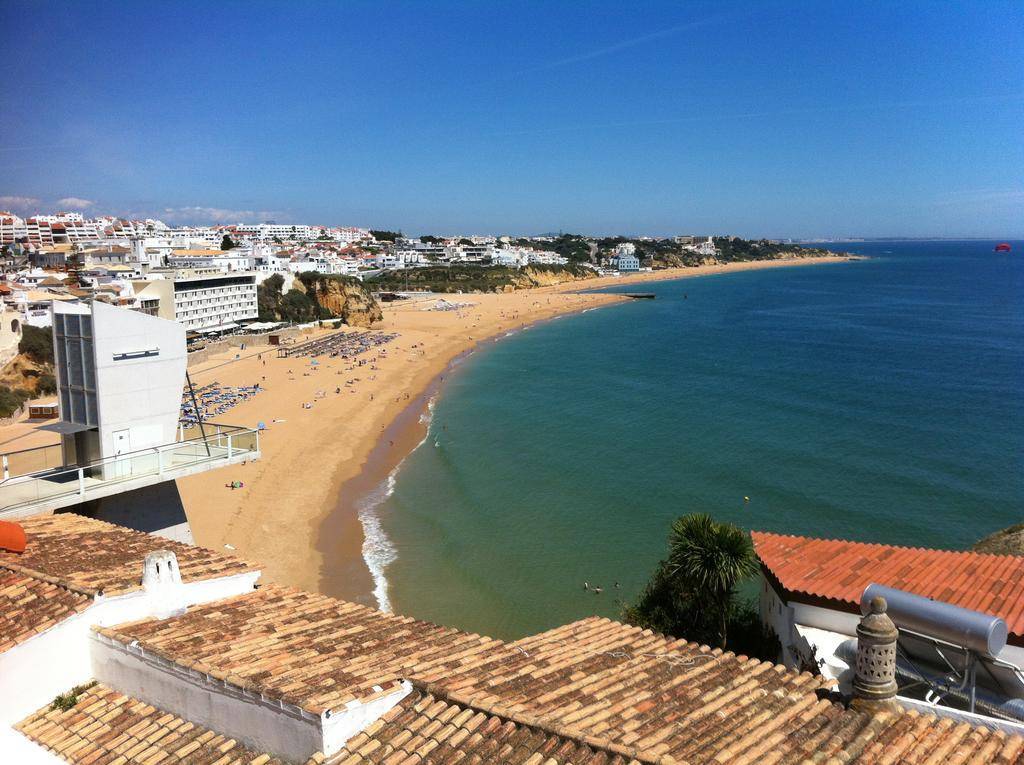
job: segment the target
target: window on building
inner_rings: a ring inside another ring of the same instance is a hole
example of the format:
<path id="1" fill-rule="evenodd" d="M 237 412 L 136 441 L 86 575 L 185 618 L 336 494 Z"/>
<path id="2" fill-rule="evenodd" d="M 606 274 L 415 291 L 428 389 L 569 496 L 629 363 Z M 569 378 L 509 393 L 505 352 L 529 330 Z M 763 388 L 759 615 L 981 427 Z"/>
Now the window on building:
<path id="1" fill-rule="evenodd" d="M 54 333 L 56 353 L 56 367 L 62 418 L 66 421 L 89 426 L 97 425 L 96 387 L 91 326 L 91 316 L 74 314 L 56 314 L 54 318 Z"/>

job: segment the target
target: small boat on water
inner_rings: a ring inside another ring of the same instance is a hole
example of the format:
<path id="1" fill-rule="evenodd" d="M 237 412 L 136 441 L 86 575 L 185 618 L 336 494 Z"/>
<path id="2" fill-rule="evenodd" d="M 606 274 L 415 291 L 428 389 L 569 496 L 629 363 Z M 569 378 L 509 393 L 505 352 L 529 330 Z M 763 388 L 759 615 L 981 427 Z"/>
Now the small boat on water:
<path id="1" fill-rule="evenodd" d="M 1002 252 L 1006 253 L 1011 252 L 1012 248 L 1009 243 L 1003 242 L 996 245 L 994 249 L 995 252 Z"/>

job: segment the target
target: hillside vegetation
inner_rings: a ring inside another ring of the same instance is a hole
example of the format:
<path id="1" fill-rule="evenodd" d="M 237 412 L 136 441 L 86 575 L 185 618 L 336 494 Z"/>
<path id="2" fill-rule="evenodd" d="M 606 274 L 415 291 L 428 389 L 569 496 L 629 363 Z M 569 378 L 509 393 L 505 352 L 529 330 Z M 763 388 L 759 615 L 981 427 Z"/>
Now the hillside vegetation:
<path id="1" fill-rule="evenodd" d="M 619 244 L 630 243 L 635 246 L 637 255 L 643 266 L 658 269 L 677 267 L 691 267 L 719 263 L 825 256 L 833 254 L 828 250 L 766 240 L 750 240 L 726 237 L 716 237 L 712 240 L 719 252 L 718 257 L 708 257 L 688 250 L 671 238 L 657 239 L 616 236 L 600 238 L 593 240 L 577 234 L 562 234 L 552 240 L 546 239 L 524 238 L 516 240 L 516 244 L 541 250 L 552 250 L 576 263 L 583 262 L 598 264 L 602 259 L 611 257 Z"/>
<path id="2" fill-rule="evenodd" d="M 0 417 L 8 417 L 18 409 L 25 401 L 42 396 L 56 393 L 56 382 L 54 374 L 52 329 L 48 328 L 40 328 L 29 325 L 23 325 L 23 335 L 19 345 L 19 352 L 0 372 Z"/>
<path id="3" fill-rule="evenodd" d="M 336 319 L 353 326 L 368 326 L 382 318 L 381 309 L 369 290 L 357 278 L 338 275 L 328 275 L 315 272 L 307 272 L 297 276 L 293 288 L 283 293 L 283 277 L 277 273 L 269 277 L 257 287 L 257 300 L 260 321 L 284 321 L 292 323 L 305 323 L 322 319 Z"/>
<path id="4" fill-rule="evenodd" d="M 521 269 L 499 266 L 486 267 L 477 265 L 463 264 L 448 266 L 435 266 L 384 272 L 378 276 L 364 282 L 369 288 L 382 291 L 402 291 L 409 290 L 445 293 L 466 292 L 507 292 L 535 287 L 594 278 L 596 274 L 592 269 L 571 263 L 566 265 L 532 265 Z"/>

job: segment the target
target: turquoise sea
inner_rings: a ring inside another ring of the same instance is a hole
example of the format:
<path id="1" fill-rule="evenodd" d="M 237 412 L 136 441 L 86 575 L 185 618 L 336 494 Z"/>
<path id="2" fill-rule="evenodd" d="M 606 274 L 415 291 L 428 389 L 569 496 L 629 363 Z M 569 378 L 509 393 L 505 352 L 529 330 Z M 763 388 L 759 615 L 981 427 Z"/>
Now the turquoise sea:
<path id="1" fill-rule="evenodd" d="M 518 637 L 594 613 L 615 616 L 621 601 L 633 598 L 664 551 L 667 526 L 679 514 L 703 510 L 751 529 L 960 549 L 988 533 L 1024 519 L 1024 243 L 1015 242 L 1013 255 L 993 253 L 994 242 L 880 242 L 833 247 L 872 256 L 869 261 L 737 273 L 653 284 L 657 299 L 604 308 L 534 326 L 469 355 L 445 380 L 425 439 L 361 513 L 369 534 L 368 559 L 391 606 L 398 612 L 499 637 Z M 605 588 L 600 596 L 583 590 L 584 581 Z"/>

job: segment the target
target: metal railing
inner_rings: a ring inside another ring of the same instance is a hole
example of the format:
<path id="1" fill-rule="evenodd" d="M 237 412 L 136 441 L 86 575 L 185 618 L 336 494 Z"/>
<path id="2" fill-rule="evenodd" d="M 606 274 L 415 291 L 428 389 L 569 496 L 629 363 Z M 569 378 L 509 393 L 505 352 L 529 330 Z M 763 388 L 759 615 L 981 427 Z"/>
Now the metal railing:
<path id="1" fill-rule="evenodd" d="M 0 454 L 0 485 L 8 479 L 55 469 L 77 467 L 65 463 L 62 445 L 59 443 Z M 224 435 L 251 430 L 242 426 L 237 426 L 204 422 L 205 434 L 197 423 L 179 423 L 177 434 L 177 443 L 183 443 L 219 435 Z M 129 457 L 137 453 L 129 452 L 118 457 Z"/>
<path id="2" fill-rule="evenodd" d="M 25 474 L 6 477 L 0 483 L 0 514 L 16 507 L 76 496 L 80 502 L 89 499 L 90 494 L 115 484 L 167 475 L 170 479 L 178 471 L 204 464 L 256 455 L 259 451 L 259 430 L 206 423 L 207 437 L 185 438 L 177 442 L 96 460 L 80 465 L 51 467 Z M 3 455 L 5 469 L 12 455 Z M 186 435 L 190 429 L 181 428 L 179 432 Z"/>

